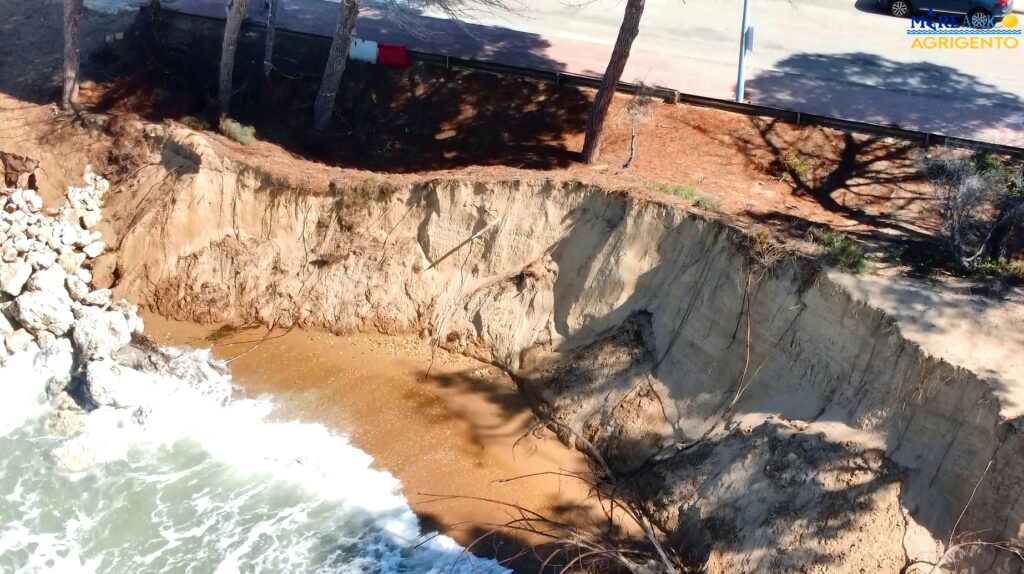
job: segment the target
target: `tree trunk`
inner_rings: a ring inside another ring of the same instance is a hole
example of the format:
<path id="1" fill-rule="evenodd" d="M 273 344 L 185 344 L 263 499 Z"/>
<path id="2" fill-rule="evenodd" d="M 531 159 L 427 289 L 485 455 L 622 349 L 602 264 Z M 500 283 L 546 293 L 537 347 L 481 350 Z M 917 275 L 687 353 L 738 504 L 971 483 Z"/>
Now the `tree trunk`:
<path id="1" fill-rule="evenodd" d="M 273 68 L 273 56 L 278 10 L 278 5 L 281 0 L 267 0 L 269 10 L 267 18 L 263 71 L 264 79 L 268 79 Z"/>
<path id="2" fill-rule="evenodd" d="M 79 84 L 78 80 L 80 63 L 80 26 L 83 8 L 83 0 L 65 0 L 64 9 L 64 60 L 62 105 L 66 108 L 73 104 L 78 102 L 78 90 Z"/>
<path id="3" fill-rule="evenodd" d="M 359 9 L 358 0 L 342 0 L 331 46 L 330 51 L 314 108 L 314 127 L 319 130 L 325 130 L 329 125 L 341 79 L 345 71 L 352 41 L 353 32 Z"/>
<path id="4" fill-rule="evenodd" d="M 218 96 L 219 115 L 223 117 L 229 112 L 233 86 L 233 71 L 238 38 L 240 29 L 248 10 L 249 0 L 230 0 L 224 33 L 221 53 L 219 87 Z"/>
<path id="5" fill-rule="evenodd" d="M 645 0 L 628 0 L 616 42 L 600 87 L 597 93 L 589 115 L 586 134 L 582 154 L 582 158 L 585 163 L 594 163 L 599 155 L 605 122 L 609 108 L 627 62 L 633 42 L 638 34 L 641 18 L 644 10 Z"/>

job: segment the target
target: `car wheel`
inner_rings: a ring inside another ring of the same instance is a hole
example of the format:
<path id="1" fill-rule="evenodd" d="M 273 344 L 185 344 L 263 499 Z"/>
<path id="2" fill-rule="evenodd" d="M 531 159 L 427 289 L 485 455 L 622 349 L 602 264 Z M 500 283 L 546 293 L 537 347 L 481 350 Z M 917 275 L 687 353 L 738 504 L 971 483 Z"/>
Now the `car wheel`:
<path id="1" fill-rule="evenodd" d="M 973 9 L 968 15 L 972 28 L 989 28 L 991 25 L 991 16 L 985 9 Z"/>
<path id="2" fill-rule="evenodd" d="M 906 0 L 893 0 L 889 5 L 889 11 L 893 16 L 903 18 L 909 16 L 912 10 L 911 4 Z"/>

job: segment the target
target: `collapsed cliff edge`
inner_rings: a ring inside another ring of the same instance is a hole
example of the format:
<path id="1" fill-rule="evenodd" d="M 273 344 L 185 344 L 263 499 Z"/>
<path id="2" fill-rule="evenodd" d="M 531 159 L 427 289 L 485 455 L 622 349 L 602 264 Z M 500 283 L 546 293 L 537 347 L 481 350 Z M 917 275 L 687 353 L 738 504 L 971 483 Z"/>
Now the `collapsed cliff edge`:
<path id="1" fill-rule="evenodd" d="M 299 186 L 222 154 L 210 140 L 189 130 L 171 128 L 153 141 L 153 159 L 106 195 L 105 217 L 115 241 L 93 270 L 97 286 L 174 318 L 205 322 L 316 326 L 336 332 L 363 330 L 422 333 L 445 347 L 499 365 L 512 375 L 539 415 L 570 444 L 591 446 L 641 496 L 652 522 L 675 544 L 702 560 L 709 572 L 927 572 L 956 541 L 970 541 L 955 558 L 960 571 L 1024 572 L 1018 557 L 990 543 L 1024 542 L 1024 388 L 1017 350 L 1005 353 L 1001 370 L 984 367 L 999 334 L 960 342 L 966 348 L 946 351 L 925 328 L 908 329 L 871 296 L 915 287 L 847 277 L 799 256 L 767 261 L 742 229 L 691 210 L 572 182 L 385 179 Z"/>

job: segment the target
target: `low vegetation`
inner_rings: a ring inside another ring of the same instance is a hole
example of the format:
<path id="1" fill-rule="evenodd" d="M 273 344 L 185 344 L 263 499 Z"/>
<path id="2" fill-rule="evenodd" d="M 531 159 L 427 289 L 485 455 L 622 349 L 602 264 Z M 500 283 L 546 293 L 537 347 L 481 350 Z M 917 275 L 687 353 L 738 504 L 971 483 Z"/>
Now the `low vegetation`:
<path id="1" fill-rule="evenodd" d="M 717 201 L 711 197 L 690 186 L 680 185 L 671 186 L 667 185 L 662 185 L 661 191 L 668 194 L 676 196 L 691 202 L 697 207 L 706 211 L 717 212 L 721 209 Z"/>
<path id="2" fill-rule="evenodd" d="M 983 269 L 1004 268 L 1008 269 L 1024 245 L 1024 165 L 985 153 L 969 155 L 947 152 L 927 162 L 924 171 L 931 182 L 938 201 L 947 250 L 955 265 L 970 272 Z"/>
<path id="3" fill-rule="evenodd" d="M 212 127 L 209 122 L 204 119 L 194 116 L 189 115 L 181 118 L 181 123 L 192 130 L 199 131 L 209 131 Z"/>
<path id="4" fill-rule="evenodd" d="M 860 273 L 866 268 L 866 258 L 862 248 L 856 241 L 845 234 L 834 230 L 815 227 L 808 232 L 808 238 L 821 248 L 823 257 L 827 263 L 855 273 Z"/>
<path id="5" fill-rule="evenodd" d="M 225 118 L 220 121 L 219 129 L 222 134 L 239 143 L 246 146 L 250 145 L 256 141 L 256 134 L 255 129 L 251 126 L 244 125 L 232 119 Z"/>
<path id="6" fill-rule="evenodd" d="M 785 168 L 788 173 L 794 174 L 800 177 L 806 176 L 811 170 L 811 162 L 804 156 L 797 154 L 790 154 L 785 157 L 783 161 Z"/>
<path id="7" fill-rule="evenodd" d="M 784 245 L 778 241 L 772 231 L 768 227 L 758 226 L 750 231 L 746 239 L 748 255 L 756 265 L 764 269 L 770 269 L 785 258 L 787 253 Z"/>

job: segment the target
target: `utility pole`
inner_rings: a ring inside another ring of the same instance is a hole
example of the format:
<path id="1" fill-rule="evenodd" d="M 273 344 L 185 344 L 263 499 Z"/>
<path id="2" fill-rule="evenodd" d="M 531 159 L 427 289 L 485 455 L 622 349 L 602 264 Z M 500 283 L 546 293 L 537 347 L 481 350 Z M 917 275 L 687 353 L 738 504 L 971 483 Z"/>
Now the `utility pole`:
<path id="1" fill-rule="evenodd" d="M 746 56 L 747 52 L 752 50 L 753 29 L 748 26 L 750 7 L 750 0 L 743 0 L 742 25 L 741 29 L 740 46 L 736 95 L 736 102 L 742 103 L 744 99 L 745 83 L 745 74 Z"/>

